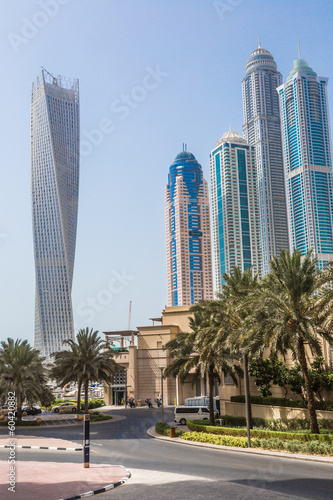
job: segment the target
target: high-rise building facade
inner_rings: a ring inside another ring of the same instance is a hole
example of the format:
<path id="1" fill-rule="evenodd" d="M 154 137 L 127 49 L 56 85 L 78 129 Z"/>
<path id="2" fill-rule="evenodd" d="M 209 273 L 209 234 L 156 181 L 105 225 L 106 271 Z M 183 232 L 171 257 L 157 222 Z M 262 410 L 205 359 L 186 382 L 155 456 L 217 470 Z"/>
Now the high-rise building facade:
<path id="1" fill-rule="evenodd" d="M 43 69 L 32 86 L 31 121 L 31 156 L 33 232 L 36 288 L 35 295 L 35 327 L 34 346 L 49 360 L 51 353 L 63 349 L 63 339 L 74 339 L 74 327 L 71 297 L 77 223 L 79 175 L 79 80 L 72 80 L 59 76 L 55 77 Z"/>
<path id="2" fill-rule="evenodd" d="M 166 192 L 165 209 L 166 223 L 167 274 L 168 306 L 178 306 L 195 304 L 200 300 L 213 299 L 213 291 L 209 203 L 208 185 L 203 176 L 202 167 L 191 153 L 186 150 L 177 155 L 173 163 L 170 167 Z"/>
<path id="3" fill-rule="evenodd" d="M 319 77 L 309 66 L 306 60 L 300 58 L 294 61 L 294 66 L 286 82 L 277 89 L 280 101 L 283 154 L 286 182 L 290 244 L 291 251 L 295 248 L 301 250 L 303 255 L 311 248 L 318 259 L 320 269 L 324 263 L 333 259 L 333 210 L 331 145 L 327 95 L 327 78 Z"/>
<path id="4" fill-rule="evenodd" d="M 222 274 L 231 272 L 234 266 L 240 267 L 243 271 L 252 266 L 255 273 L 260 271 L 261 265 L 260 240 L 260 224 L 259 205 L 257 191 L 257 176 L 254 147 L 247 144 L 246 140 L 233 131 L 224 134 L 222 138 L 218 141 L 210 156 L 212 203 L 212 216 L 215 290 L 221 292 L 223 281 Z"/>
<path id="5" fill-rule="evenodd" d="M 273 57 L 268 50 L 262 48 L 259 42 L 259 47 L 250 55 L 246 68 L 246 75 L 242 82 L 243 108 L 244 120 L 243 131 L 246 141 L 255 148 L 257 170 L 258 192 L 260 207 L 260 243 L 262 259 L 261 272 L 264 276 L 269 270 L 269 264 L 273 256 L 279 257 L 281 248 L 289 249 L 285 189 L 283 167 L 278 94 L 276 89 L 282 82 L 282 76 L 277 70 L 277 66 Z"/>

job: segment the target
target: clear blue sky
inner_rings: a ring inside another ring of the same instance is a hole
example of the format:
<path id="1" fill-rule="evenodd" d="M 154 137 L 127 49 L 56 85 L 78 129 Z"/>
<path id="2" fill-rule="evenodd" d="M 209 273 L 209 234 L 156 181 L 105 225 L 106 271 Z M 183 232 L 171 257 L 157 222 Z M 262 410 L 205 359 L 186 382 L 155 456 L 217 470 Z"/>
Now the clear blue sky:
<path id="1" fill-rule="evenodd" d="M 203 0 L 51 0 L 10 0 L 1 4 L 0 36 L 2 61 L 1 96 L 0 270 L 1 338 L 27 338 L 32 344 L 34 324 L 34 271 L 30 195 L 30 106 L 31 84 L 43 65 L 51 73 L 80 78 L 81 138 L 86 141 L 89 135 L 90 145 L 86 143 L 81 163 L 79 213 L 73 295 L 73 308 L 77 328 L 88 326 L 102 331 L 127 328 L 129 300 L 133 300 L 131 327 L 149 324 L 148 317 L 159 316 L 166 303 L 166 281 L 164 215 L 164 192 L 169 167 L 184 142 L 202 165 L 205 177 L 209 181 L 209 154 L 216 142 L 230 126 L 241 134 L 242 110 L 241 82 L 248 56 L 257 46 L 257 36 L 260 32 L 262 46 L 271 51 L 285 80 L 297 55 L 297 39 L 301 41 L 302 55 L 320 76 L 333 77 L 333 37 L 332 24 L 333 2 L 326 0 L 222 0 L 218 2 Z M 333 82 L 329 82 L 329 99 L 333 107 Z M 92 136 L 90 131 L 102 127 L 104 131 Z M 136 99 L 123 104 L 132 93 Z M 123 272 L 132 279 L 116 277 Z M 161 74 L 152 78 L 157 67 Z"/>

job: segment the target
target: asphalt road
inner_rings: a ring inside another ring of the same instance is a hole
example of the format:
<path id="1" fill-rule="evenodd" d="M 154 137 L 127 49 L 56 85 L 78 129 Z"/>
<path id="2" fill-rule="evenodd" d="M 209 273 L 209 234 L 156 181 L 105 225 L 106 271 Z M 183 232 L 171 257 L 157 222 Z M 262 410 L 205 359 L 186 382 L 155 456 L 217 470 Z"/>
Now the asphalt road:
<path id="1" fill-rule="evenodd" d="M 115 422 L 91 423 L 91 463 L 103 463 L 120 464 L 132 471 L 137 471 L 136 476 L 142 479 L 135 483 L 135 474 L 128 484 L 114 491 L 100 496 L 101 500 L 117 496 L 117 499 L 146 498 L 146 496 L 158 496 L 159 500 L 177 495 L 177 500 L 188 498 L 199 499 L 229 498 L 234 499 L 279 499 L 284 498 L 321 499 L 333 499 L 333 468 L 331 464 L 326 464 L 263 456 L 256 456 L 234 452 L 207 449 L 175 444 L 150 438 L 146 433 L 147 429 L 162 419 L 160 409 L 136 409 L 118 410 L 113 413 L 125 415 L 126 419 Z M 58 437 L 81 443 L 82 437 L 82 424 L 53 427 L 47 427 L 19 429 L 19 434 L 49 437 Z M 67 462 L 82 462 L 82 453 L 45 450 L 19 450 L 17 452 L 17 460 L 33 460 Z M 165 410 L 166 421 L 172 421 L 172 410 Z M 6 459 L 8 451 L 0 448 L 0 459 Z M 1 434 L 6 433 L 5 429 L 0 429 Z"/>

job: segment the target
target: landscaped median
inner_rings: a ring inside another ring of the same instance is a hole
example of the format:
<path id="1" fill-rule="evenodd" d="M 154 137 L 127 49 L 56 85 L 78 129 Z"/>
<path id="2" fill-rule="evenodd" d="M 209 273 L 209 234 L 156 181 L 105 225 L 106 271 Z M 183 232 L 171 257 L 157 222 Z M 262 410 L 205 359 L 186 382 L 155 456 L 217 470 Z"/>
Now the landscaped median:
<path id="1" fill-rule="evenodd" d="M 272 450 L 286 451 L 296 453 L 324 455 L 333 456 L 333 434 L 311 434 L 303 432 L 280 432 L 258 429 L 250 430 L 251 440 L 251 447 Z M 245 448 L 247 447 L 247 433 L 246 429 L 220 427 L 198 424 L 187 420 L 187 426 L 192 432 L 183 433 L 180 437 L 185 440 L 212 444 Z"/>
<path id="2" fill-rule="evenodd" d="M 113 418 L 111 415 L 106 415 L 101 412 L 90 410 L 89 413 L 91 422 L 95 422 L 109 420 Z M 38 426 L 43 423 L 43 419 L 39 416 L 34 420 L 23 420 L 19 421 L 15 418 L 15 426 Z M 8 417 L 0 416 L 0 426 L 8 426 L 8 421 L 9 421 Z M 55 416 L 52 422 L 59 422 L 60 425 L 63 421 L 63 419 L 58 418 Z M 79 414 L 77 417 L 77 421 L 83 421 L 83 414 Z M 60 412 L 61 415 L 67 414 L 73 416 L 73 412 Z M 46 421 L 50 421 L 49 417 Z M 60 414 L 55 414 L 58 415 Z"/>

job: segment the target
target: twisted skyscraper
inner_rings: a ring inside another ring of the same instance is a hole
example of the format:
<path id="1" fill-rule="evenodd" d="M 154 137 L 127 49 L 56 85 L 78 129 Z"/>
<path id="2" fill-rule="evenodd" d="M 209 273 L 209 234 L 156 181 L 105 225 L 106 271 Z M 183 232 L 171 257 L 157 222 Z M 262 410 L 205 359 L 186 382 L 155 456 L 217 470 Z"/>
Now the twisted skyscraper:
<path id="1" fill-rule="evenodd" d="M 192 305 L 203 299 L 212 300 L 213 294 L 209 206 L 208 183 L 203 177 L 202 167 L 197 161 L 193 154 L 185 150 L 178 154 L 170 168 L 166 193 L 166 234 L 168 306 Z"/>
<path id="2" fill-rule="evenodd" d="M 35 333 L 34 344 L 48 360 L 51 353 L 63 349 L 62 340 L 74 338 L 74 327 L 71 297 L 76 238 L 78 202 L 79 166 L 79 80 L 72 80 L 59 76 L 55 77 L 43 69 L 32 86 L 31 123 L 31 158 L 33 231 L 36 287 L 35 298 Z"/>
<path id="3" fill-rule="evenodd" d="M 289 246 L 283 165 L 282 154 L 279 105 L 277 88 L 282 82 L 282 76 L 277 70 L 277 66 L 273 57 L 268 50 L 262 48 L 259 43 L 258 48 L 250 55 L 246 68 L 246 75 L 242 83 L 244 124 L 243 131 L 249 145 L 254 146 L 257 170 L 258 193 L 260 208 L 260 252 L 262 257 L 261 272 L 265 275 L 269 270 L 269 264 L 273 256 L 279 257 L 281 248 L 288 250 Z"/>

